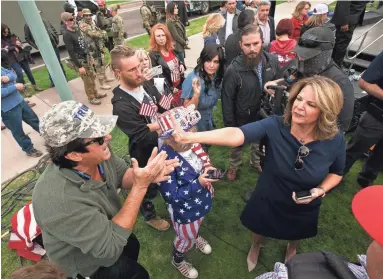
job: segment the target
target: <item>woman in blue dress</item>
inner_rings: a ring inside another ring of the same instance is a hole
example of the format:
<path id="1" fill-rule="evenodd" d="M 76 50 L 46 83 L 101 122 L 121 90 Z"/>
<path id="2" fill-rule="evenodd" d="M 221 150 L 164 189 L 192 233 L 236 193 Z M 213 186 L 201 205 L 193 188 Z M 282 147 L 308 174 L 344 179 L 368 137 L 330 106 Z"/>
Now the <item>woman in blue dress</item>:
<path id="1" fill-rule="evenodd" d="M 343 133 L 338 130 L 337 117 L 343 105 L 343 96 L 340 87 L 333 81 L 320 75 L 298 81 L 290 91 L 290 96 L 284 117 L 272 117 L 236 128 L 231 127 L 202 133 L 192 133 L 184 132 L 177 126 L 173 135 L 176 141 L 183 143 L 198 143 L 229 146 L 233 147 L 258 141 L 264 137 L 266 141 L 266 148 L 265 167 L 258 180 L 256 188 L 250 200 L 246 205 L 241 215 L 242 224 L 253 232 L 253 242 L 250 249 L 247 260 L 249 272 L 256 267 L 259 255 L 262 238 L 269 237 L 289 241 L 286 252 L 285 261 L 295 255 L 299 240 L 314 237 L 317 233 L 319 211 L 321 203 L 321 198 L 341 181 L 345 162 L 345 141 Z M 304 199 L 297 199 L 297 192 L 308 191 L 310 195 Z"/>
<path id="2" fill-rule="evenodd" d="M 182 93 L 181 97 L 183 104 L 185 107 L 189 105 L 194 104 L 196 108 L 201 114 L 201 119 L 197 125 L 198 131 L 209 131 L 214 129 L 213 113 L 213 109 L 216 105 L 221 93 L 221 84 L 223 76 L 224 66 L 224 55 L 222 47 L 216 44 L 207 44 L 203 49 L 197 61 L 197 65 L 193 71 L 186 78 L 182 85 Z"/>

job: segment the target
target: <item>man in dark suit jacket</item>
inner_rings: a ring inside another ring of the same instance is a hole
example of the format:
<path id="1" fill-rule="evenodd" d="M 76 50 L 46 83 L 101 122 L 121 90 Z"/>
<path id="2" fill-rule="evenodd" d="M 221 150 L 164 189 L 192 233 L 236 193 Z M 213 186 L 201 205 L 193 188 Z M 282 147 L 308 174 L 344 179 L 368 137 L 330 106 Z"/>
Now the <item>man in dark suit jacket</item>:
<path id="1" fill-rule="evenodd" d="M 263 46 L 266 46 L 271 42 L 276 39 L 275 26 L 274 18 L 270 17 L 269 15 L 271 3 L 267 0 L 262 0 L 258 6 L 257 16 L 258 24 L 260 27 L 263 33 Z"/>
<path id="2" fill-rule="evenodd" d="M 362 24 L 367 2 L 368 1 L 338 1 L 332 18 L 331 23 L 335 24 L 336 28 L 336 40 L 332 56 L 334 61 L 337 65 L 341 67 L 343 62 L 344 57 L 346 53 L 347 48 L 352 38 L 354 30 L 358 24 Z"/>
<path id="3" fill-rule="evenodd" d="M 226 6 L 226 11 L 222 13 L 222 14 L 225 19 L 225 24 L 218 32 L 218 38 L 220 42 L 221 45 L 224 46 L 225 42 L 229 35 L 237 31 L 238 29 L 238 17 L 240 13 L 240 11 L 236 9 L 236 1 L 234 0 L 228 0 Z"/>

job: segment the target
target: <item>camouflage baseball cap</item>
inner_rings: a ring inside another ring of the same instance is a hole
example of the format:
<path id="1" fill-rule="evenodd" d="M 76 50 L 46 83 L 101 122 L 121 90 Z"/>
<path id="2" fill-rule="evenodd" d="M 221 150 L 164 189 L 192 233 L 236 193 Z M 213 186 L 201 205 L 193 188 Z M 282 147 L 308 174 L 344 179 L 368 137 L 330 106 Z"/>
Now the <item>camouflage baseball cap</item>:
<path id="1" fill-rule="evenodd" d="M 86 8 L 82 10 L 82 11 L 84 15 L 88 14 L 92 14 L 90 10 L 91 9 Z"/>
<path id="2" fill-rule="evenodd" d="M 111 11 L 118 11 L 120 8 L 120 6 L 118 5 L 112 5 L 110 8 Z"/>
<path id="3" fill-rule="evenodd" d="M 72 101 L 64 101 L 52 107 L 42 118 L 40 122 L 40 133 L 48 146 L 55 147 L 60 147 L 65 145 L 78 138 L 95 138 L 102 137 L 110 133 L 116 125 L 117 116 L 111 115 L 95 115 L 86 105 Z"/>

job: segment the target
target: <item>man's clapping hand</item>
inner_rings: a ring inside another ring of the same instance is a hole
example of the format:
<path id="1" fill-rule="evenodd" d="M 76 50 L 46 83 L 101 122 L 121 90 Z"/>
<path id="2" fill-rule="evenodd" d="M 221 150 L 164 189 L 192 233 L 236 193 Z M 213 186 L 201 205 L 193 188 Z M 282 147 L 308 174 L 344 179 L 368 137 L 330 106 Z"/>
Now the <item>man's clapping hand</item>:
<path id="1" fill-rule="evenodd" d="M 141 189 L 145 189 L 152 183 L 156 183 L 168 180 L 170 178 L 169 174 L 175 170 L 173 169 L 179 165 L 178 160 L 166 160 L 167 156 L 166 152 L 162 151 L 163 152 L 158 153 L 158 148 L 154 148 L 146 166 L 143 168 L 139 168 L 138 163 L 136 159 L 132 158 L 132 163 L 134 176 L 134 180 L 133 187 L 138 187 Z"/>

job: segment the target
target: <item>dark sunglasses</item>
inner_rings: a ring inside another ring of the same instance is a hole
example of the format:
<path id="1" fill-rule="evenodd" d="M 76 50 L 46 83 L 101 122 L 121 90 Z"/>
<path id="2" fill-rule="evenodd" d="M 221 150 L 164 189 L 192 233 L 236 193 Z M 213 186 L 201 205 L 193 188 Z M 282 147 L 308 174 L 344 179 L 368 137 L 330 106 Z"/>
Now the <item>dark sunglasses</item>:
<path id="1" fill-rule="evenodd" d="M 322 50 L 326 50 L 333 49 L 334 45 L 334 43 L 329 41 L 325 41 L 319 40 L 316 36 L 312 35 L 307 35 L 309 36 L 300 37 L 299 40 L 298 45 L 303 47 L 310 48 L 318 48 Z"/>
<path id="2" fill-rule="evenodd" d="M 84 144 L 84 146 L 88 146 L 94 143 L 98 143 L 100 146 L 104 144 L 105 140 L 105 137 L 98 137 L 100 138 L 96 138 Z"/>
<path id="3" fill-rule="evenodd" d="M 304 166 L 304 161 L 301 159 L 308 156 L 310 152 L 309 148 L 303 145 L 298 149 L 298 151 L 297 158 L 295 162 L 295 170 L 303 170 Z"/>
<path id="4" fill-rule="evenodd" d="M 72 19 L 68 19 L 67 21 L 74 21 L 74 18 L 70 18 Z"/>

